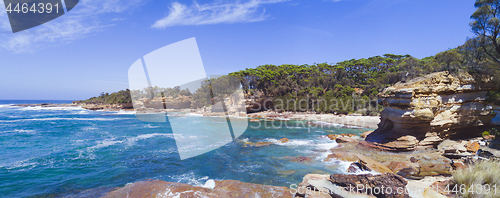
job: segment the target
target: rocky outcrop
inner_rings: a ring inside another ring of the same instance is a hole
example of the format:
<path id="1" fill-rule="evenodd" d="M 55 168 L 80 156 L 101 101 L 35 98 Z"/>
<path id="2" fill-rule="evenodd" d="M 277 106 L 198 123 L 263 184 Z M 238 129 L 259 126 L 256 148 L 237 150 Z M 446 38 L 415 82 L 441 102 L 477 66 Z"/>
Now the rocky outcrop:
<path id="1" fill-rule="evenodd" d="M 495 114 L 492 110 L 492 107 L 484 103 L 487 91 L 491 89 L 494 85 L 477 83 L 472 76 L 466 73 L 456 76 L 451 75 L 446 72 L 436 72 L 423 77 L 417 78 L 405 83 L 398 83 L 393 86 L 386 88 L 379 96 L 385 108 L 381 115 L 381 121 L 378 125 L 378 129 L 366 137 L 366 141 L 370 142 L 384 149 L 394 151 L 407 151 L 419 148 L 434 147 L 445 139 L 452 137 L 467 138 L 465 137 L 480 136 L 481 127 L 488 125 Z"/>
<path id="2" fill-rule="evenodd" d="M 284 187 L 271 186 L 265 185 L 246 183 L 234 180 L 226 180 L 207 182 L 207 184 L 203 187 L 194 186 L 187 184 L 168 182 L 160 180 L 148 180 L 144 181 L 136 182 L 107 193 L 104 197 L 106 198 L 125 197 L 135 198 L 150 197 L 205 197 L 209 198 L 216 197 L 236 198 L 245 197 L 293 197 L 292 190 L 288 188 Z"/>

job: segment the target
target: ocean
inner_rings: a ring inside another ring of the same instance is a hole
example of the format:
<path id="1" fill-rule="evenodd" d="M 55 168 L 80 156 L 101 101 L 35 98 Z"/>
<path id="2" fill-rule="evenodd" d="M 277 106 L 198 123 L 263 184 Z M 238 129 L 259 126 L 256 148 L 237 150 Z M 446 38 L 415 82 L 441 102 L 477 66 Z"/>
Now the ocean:
<path id="1" fill-rule="evenodd" d="M 174 182 L 178 182 L 201 186 L 209 179 L 222 180 L 238 180 L 244 182 L 288 187 L 292 184 L 299 184 L 306 173 L 322 173 L 327 174 L 344 173 L 349 163 L 341 162 L 324 162 L 329 149 L 338 144 L 324 136 L 328 134 L 360 134 L 367 129 L 351 128 L 344 128 L 336 126 L 318 128 L 306 126 L 304 121 L 269 121 L 258 123 L 250 122 L 247 130 L 234 141 L 219 148 L 195 157 L 181 160 L 170 125 L 166 123 L 149 123 L 138 120 L 132 112 L 121 112 L 91 111 L 76 107 L 63 108 L 59 107 L 44 108 L 38 107 L 17 107 L 12 104 L 41 103 L 68 103 L 72 101 L 40 101 L 0 100 L 0 182 L 0 197 L 61 197 L 77 195 L 83 191 L 106 191 L 131 183 L 147 179 L 157 179 Z M 182 123 L 187 131 L 193 122 L 211 127 L 210 123 L 217 122 L 222 118 L 197 116 L 189 113 L 176 115 L 170 122 Z M 192 148 L 199 147 L 199 142 L 206 138 L 202 134 L 184 137 L 192 140 Z M 271 142 L 275 144 L 262 147 L 245 147 L 245 142 Z M 309 157 L 312 161 L 293 161 L 297 157 Z M 277 140 L 287 137 L 291 142 L 281 143 Z M 247 122 L 247 119 L 241 118 L 236 124 Z"/>

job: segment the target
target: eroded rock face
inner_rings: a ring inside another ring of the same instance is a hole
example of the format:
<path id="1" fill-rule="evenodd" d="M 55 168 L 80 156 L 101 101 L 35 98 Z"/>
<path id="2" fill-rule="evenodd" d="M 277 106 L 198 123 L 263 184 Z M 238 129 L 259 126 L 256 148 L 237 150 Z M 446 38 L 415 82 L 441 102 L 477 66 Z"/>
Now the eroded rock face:
<path id="1" fill-rule="evenodd" d="M 481 127 L 490 124 L 491 120 L 495 115 L 491 107 L 483 102 L 486 97 L 486 94 L 494 85 L 476 83 L 473 77 L 466 73 L 456 77 L 448 74 L 448 72 L 436 72 L 423 77 L 417 78 L 405 83 L 398 83 L 391 87 L 387 88 L 379 95 L 385 108 L 381 115 L 381 121 L 378 126 L 378 129 L 366 137 L 366 141 L 373 143 L 387 150 L 398 151 L 407 151 L 419 148 L 434 147 L 442 141 L 453 136 L 458 137 L 470 137 L 480 135 L 475 133 L 481 131 Z"/>

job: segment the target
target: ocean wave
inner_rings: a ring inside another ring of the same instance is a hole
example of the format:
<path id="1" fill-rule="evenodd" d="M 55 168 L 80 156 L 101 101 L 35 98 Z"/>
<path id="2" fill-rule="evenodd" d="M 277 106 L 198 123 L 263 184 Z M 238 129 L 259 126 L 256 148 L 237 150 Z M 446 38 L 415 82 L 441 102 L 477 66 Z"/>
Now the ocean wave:
<path id="1" fill-rule="evenodd" d="M 0 105 L 0 108 L 14 108 L 17 106 L 12 106 L 15 104 L 2 104 L 4 105 Z"/>
<path id="2" fill-rule="evenodd" d="M 118 120 L 131 119 L 129 118 L 60 118 L 54 117 L 56 118 L 44 118 L 26 119 L 7 120 L 0 120 L 0 122 L 14 122 L 33 121 L 74 121 L 113 121 Z"/>
<path id="3" fill-rule="evenodd" d="M 134 115 L 137 113 L 134 111 L 125 111 L 121 110 L 116 112 L 113 114 L 122 115 Z"/>
<path id="4" fill-rule="evenodd" d="M 153 133 L 151 134 L 145 134 L 139 135 L 135 137 L 131 137 L 126 139 L 125 141 L 129 146 L 134 145 L 137 141 L 145 139 L 154 138 L 152 137 L 162 136 L 170 138 L 173 138 L 173 136 L 172 134 L 158 133 Z"/>
<path id="5" fill-rule="evenodd" d="M 204 185 L 209 179 L 209 177 L 207 176 L 198 176 L 193 172 L 188 172 L 190 173 L 185 173 L 183 174 L 170 176 L 171 179 L 178 183 L 184 183 L 189 184 L 195 186 L 204 186 Z"/>
<path id="6" fill-rule="evenodd" d="M 148 128 L 160 128 L 160 126 L 151 126 L 151 124 L 147 124 L 143 127 Z"/>
<path id="7" fill-rule="evenodd" d="M 266 142 L 270 142 L 277 145 L 288 146 L 299 146 L 310 145 L 314 144 L 314 141 L 312 140 L 306 140 L 290 139 L 289 142 L 283 143 L 279 140 L 272 138 L 267 138 L 263 140 Z"/>
<path id="8" fill-rule="evenodd" d="M 9 170 L 14 169 L 22 168 L 23 170 L 27 169 L 25 168 L 30 169 L 35 167 L 39 164 L 36 162 L 29 162 L 34 158 L 29 158 L 27 159 L 21 160 L 16 162 L 4 165 L 0 165 L 0 167 L 4 167 Z"/>
<path id="9" fill-rule="evenodd" d="M 106 147 L 114 145 L 119 143 L 123 143 L 123 141 L 117 141 L 113 140 L 116 138 L 111 138 L 113 139 L 107 139 L 100 141 L 97 145 L 87 148 L 90 150 L 92 150 Z"/>
<path id="10" fill-rule="evenodd" d="M 71 111 L 80 110 L 78 111 L 84 110 L 86 110 L 81 107 L 51 107 L 33 106 L 34 107 L 28 106 L 30 107 L 23 107 L 19 108 L 19 110 L 23 110 L 27 111 L 32 110 L 36 111 L 43 110 L 56 110 Z"/>

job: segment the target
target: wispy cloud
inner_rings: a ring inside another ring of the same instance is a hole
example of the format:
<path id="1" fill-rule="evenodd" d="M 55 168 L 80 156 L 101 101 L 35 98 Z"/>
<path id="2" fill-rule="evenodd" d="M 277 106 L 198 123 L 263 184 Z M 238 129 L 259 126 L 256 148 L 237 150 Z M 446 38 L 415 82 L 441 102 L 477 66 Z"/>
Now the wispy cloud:
<path id="1" fill-rule="evenodd" d="M 262 21 L 270 17 L 265 13 L 265 9 L 260 7 L 265 4 L 269 4 L 283 2 L 289 0 L 248 0 L 250 1 L 242 2 L 238 1 L 229 3 L 221 3 L 205 4 L 203 5 L 195 3 L 189 6 L 176 2 L 172 3 L 171 7 L 169 7 L 169 14 L 165 17 L 155 22 L 152 26 L 154 28 L 164 28 L 174 26 L 197 25 L 228 23 L 238 23 Z"/>
<path id="2" fill-rule="evenodd" d="M 55 45 L 68 43 L 77 39 L 82 38 L 103 30 L 106 27 L 113 25 L 113 18 L 116 13 L 120 13 L 130 9 L 139 4 L 144 0 L 80 0 L 79 4 L 72 10 L 64 15 L 54 20 L 34 28 L 13 34 L 11 30 L 7 15 L 5 9 L 1 9 L 4 5 L 3 1 L 0 1 L 0 47 L 12 52 L 16 53 L 33 52 L 45 46 Z"/>

